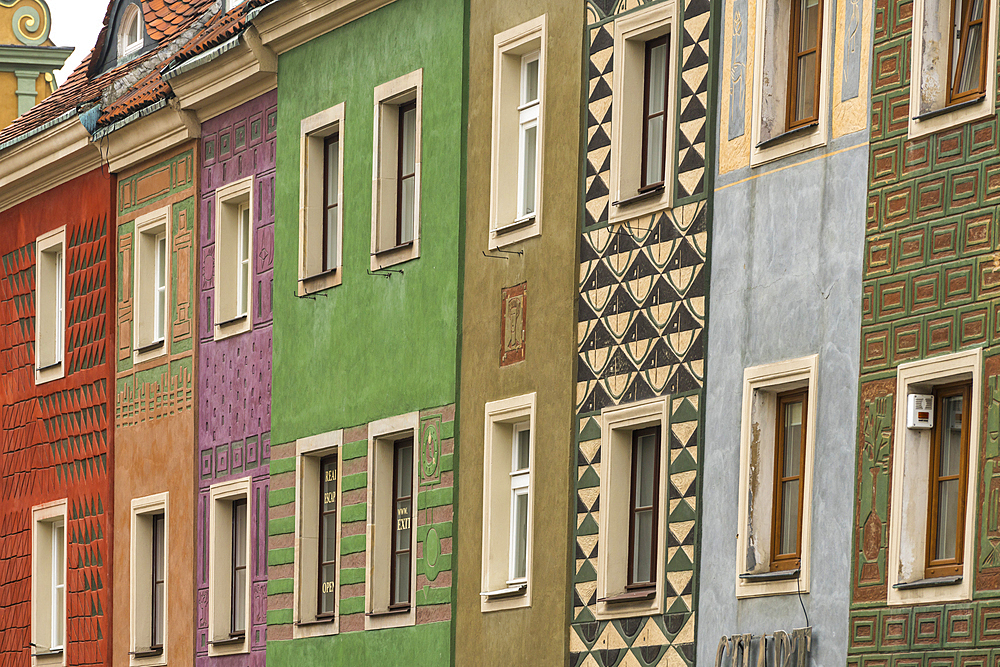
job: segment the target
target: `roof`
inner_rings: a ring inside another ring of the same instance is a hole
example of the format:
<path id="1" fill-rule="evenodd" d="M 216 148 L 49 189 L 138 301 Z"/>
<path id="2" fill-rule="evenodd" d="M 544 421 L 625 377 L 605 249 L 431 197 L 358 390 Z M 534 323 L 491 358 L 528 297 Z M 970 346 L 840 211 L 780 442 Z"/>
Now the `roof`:
<path id="1" fill-rule="evenodd" d="M 247 23 L 247 14 L 254 8 L 267 4 L 268 0 L 246 0 L 242 4 L 225 13 L 219 13 L 209 21 L 203 30 L 189 41 L 176 55 L 171 65 L 175 66 L 222 44 L 243 31 Z"/>

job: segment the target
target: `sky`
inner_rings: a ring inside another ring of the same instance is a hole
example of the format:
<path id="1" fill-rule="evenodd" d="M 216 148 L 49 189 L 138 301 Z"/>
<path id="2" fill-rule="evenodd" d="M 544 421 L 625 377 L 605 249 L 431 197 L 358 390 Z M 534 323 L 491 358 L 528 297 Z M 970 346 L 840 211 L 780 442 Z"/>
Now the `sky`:
<path id="1" fill-rule="evenodd" d="M 56 72 L 57 83 L 62 84 L 67 77 L 89 52 L 96 40 L 102 24 L 107 5 L 107 0 L 46 0 L 52 16 L 52 25 L 49 37 L 56 46 L 74 46 L 75 50 L 62 70 Z"/>

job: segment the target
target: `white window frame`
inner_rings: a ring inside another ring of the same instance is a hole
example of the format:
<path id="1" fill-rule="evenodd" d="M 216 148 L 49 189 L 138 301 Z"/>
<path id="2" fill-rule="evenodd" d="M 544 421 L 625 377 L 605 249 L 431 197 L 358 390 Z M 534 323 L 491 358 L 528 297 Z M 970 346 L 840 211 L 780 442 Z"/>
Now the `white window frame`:
<path id="1" fill-rule="evenodd" d="M 675 176 L 677 87 L 679 75 L 677 65 L 682 33 L 677 28 L 675 1 L 669 0 L 616 19 L 614 23 L 614 55 L 615 70 L 612 82 L 611 201 L 609 208 L 609 223 L 618 223 L 655 212 L 672 206 Z M 668 54 L 668 88 L 666 101 L 666 148 L 664 164 L 664 189 L 658 193 L 638 194 L 641 181 L 642 121 L 645 73 L 645 42 L 670 34 L 670 48 Z"/>
<path id="2" fill-rule="evenodd" d="M 255 221 L 253 175 L 244 179 L 216 189 L 215 214 L 214 309 L 214 339 L 217 340 L 252 330 L 254 286 L 255 279 L 254 264 L 254 243 Z M 249 261 L 246 301 L 247 310 L 245 314 L 239 313 L 240 291 L 240 273 L 242 265 L 239 249 L 241 223 L 240 216 L 244 207 L 249 210 Z"/>
<path id="3" fill-rule="evenodd" d="M 171 246 L 172 242 L 171 225 L 171 210 L 168 206 L 136 218 L 134 225 L 133 255 L 135 264 L 133 275 L 133 362 L 138 363 L 166 354 L 170 321 L 171 293 L 170 287 L 172 278 L 171 265 Z M 163 337 L 156 339 L 156 292 L 159 287 L 156 283 L 158 258 L 156 244 L 161 236 L 166 244 L 166 263 L 163 310 Z"/>
<path id="4" fill-rule="evenodd" d="M 946 5 L 945 25 L 949 35 L 951 31 L 951 5 L 954 0 L 914 0 L 912 22 L 914 27 L 911 42 L 910 100 L 908 130 L 907 138 L 917 138 L 955 126 L 992 116 L 996 113 L 996 69 L 998 41 L 998 8 L 994 0 L 984 0 L 984 2 L 993 2 L 989 12 L 989 28 L 984 34 L 984 46 L 987 50 L 986 65 L 986 86 L 984 98 L 975 104 L 955 105 L 954 109 L 934 116 L 916 120 L 921 113 L 922 84 L 927 80 L 926 86 L 941 90 L 940 94 L 947 100 L 947 90 L 951 82 L 951 72 L 945 71 L 946 81 L 942 87 L 933 62 L 947 70 L 949 66 L 948 41 L 944 39 L 943 53 L 925 59 L 924 47 L 933 48 L 933 44 L 925 35 L 925 30 L 932 34 L 937 31 L 925 24 L 936 17 L 929 14 L 929 4 Z M 940 100 L 940 106 L 935 105 L 933 111 L 944 110 L 946 102 Z M 929 61 L 925 68 L 925 60 Z"/>
<path id="5" fill-rule="evenodd" d="M 118 41 L 118 53 L 120 58 L 134 53 L 142 49 L 144 41 L 143 37 L 144 25 L 143 16 L 138 5 L 134 3 L 130 3 L 124 11 L 120 25 Z M 138 39 L 134 42 L 129 41 L 128 29 L 134 20 L 136 24 Z"/>
<path id="6" fill-rule="evenodd" d="M 887 603 L 891 606 L 965 601 L 972 600 L 975 557 L 976 495 L 978 472 L 983 376 L 982 348 L 977 348 L 956 353 L 900 364 L 897 369 L 891 480 L 892 484 L 890 500 Z M 962 580 L 956 584 L 906 589 L 894 588 L 897 584 L 922 580 L 924 576 L 927 532 L 928 481 L 932 430 L 906 429 L 906 397 L 908 393 L 928 393 L 935 386 L 964 380 L 972 383 L 969 417 L 969 448 Z"/>
<path id="7" fill-rule="evenodd" d="M 170 535 L 169 492 L 131 499 L 130 544 L 130 563 L 129 666 L 134 667 L 149 667 L 167 664 L 169 648 L 170 626 Z M 151 630 L 148 626 L 152 610 L 148 587 L 151 575 L 152 517 L 161 513 L 164 518 L 164 639 L 161 653 L 138 658 L 134 653 L 148 650 Z"/>
<path id="8" fill-rule="evenodd" d="M 31 631 L 32 665 L 43 666 L 65 665 L 68 641 L 67 630 L 67 595 L 68 554 L 67 499 L 61 499 L 32 508 L 32 586 L 31 599 L 32 622 Z M 56 565 L 52 553 L 54 546 L 54 526 L 62 524 L 62 569 L 63 593 L 62 620 L 63 634 L 61 643 L 57 646 L 52 646 L 54 593 L 56 575 L 55 570 Z"/>
<path id="9" fill-rule="evenodd" d="M 62 226 L 37 238 L 36 242 L 35 331 L 35 384 L 40 384 L 64 377 L 65 373 L 66 322 L 67 296 L 67 262 L 66 227 Z M 41 340 L 54 338 L 54 349 L 44 351 Z"/>
<path id="10" fill-rule="evenodd" d="M 370 270 L 374 271 L 414 259 L 420 256 L 421 226 L 422 97 L 422 68 L 377 86 L 374 90 L 374 130 L 371 247 Z M 398 109 L 401 105 L 416 101 L 415 135 L 414 212 L 412 242 L 398 246 L 394 244 L 395 236 L 397 191 Z M 390 230 L 393 240 L 391 244 L 387 241 Z"/>
<path id="11" fill-rule="evenodd" d="M 547 45 L 546 14 L 494 36 L 492 121 L 489 248 L 493 249 L 519 242 L 540 234 L 544 199 L 543 182 L 545 143 L 545 132 Z M 536 203 L 533 215 L 520 216 L 522 153 L 521 144 L 523 69 L 524 58 L 536 52 L 538 56 L 538 102 L 535 106 L 537 119 L 535 175 L 535 193 Z"/>
<path id="12" fill-rule="evenodd" d="M 521 55 L 520 70 L 518 117 L 518 158 L 517 181 L 517 203 L 515 224 L 520 224 L 534 219 L 537 202 L 537 187 L 538 181 L 537 162 L 540 146 L 537 141 L 539 128 L 541 101 L 540 78 L 537 73 L 540 65 L 540 51 L 537 50 Z M 528 154 L 526 147 L 526 135 L 531 130 L 535 130 L 534 174 L 532 179 L 527 178 L 526 165 Z M 528 86 L 527 72 L 531 63 L 537 63 L 535 87 L 537 93 L 534 99 L 527 100 Z M 530 179 L 534 201 L 530 202 L 530 210 L 528 206 L 526 188 Z"/>
<path id="13" fill-rule="evenodd" d="M 806 593 L 810 591 L 812 497 L 818 400 L 818 354 L 744 369 L 740 440 L 740 463 L 739 516 L 736 557 L 735 589 L 737 598 Z M 802 473 L 803 497 L 801 519 L 800 563 L 798 576 L 778 580 L 744 579 L 740 575 L 761 575 L 770 572 L 775 455 L 777 406 L 777 394 L 801 388 L 808 388 L 806 412 L 806 447 Z M 752 547 L 757 565 L 750 569 L 746 555 Z"/>
<path id="14" fill-rule="evenodd" d="M 209 492 L 209 561 L 208 565 L 209 587 L 208 631 L 209 655 L 214 656 L 248 653 L 251 633 L 251 581 L 252 561 L 251 538 L 253 510 L 251 495 L 251 478 L 243 478 L 213 485 Z M 232 514 L 233 501 L 245 500 L 247 511 L 247 525 L 244 537 L 247 557 L 247 572 L 245 588 L 244 635 L 241 639 L 231 638 L 232 548 L 233 527 Z"/>
<path id="15" fill-rule="evenodd" d="M 667 398 L 657 398 L 604 409 L 601 414 L 601 465 L 597 587 L 596 619 L 606 620 L 664 613 L 664 590 L 668 521 L 669 415 Z M 659 425 L 661 430 L 656 557 L 656 584 L 653 599 L 608 603 L 606 599 L 625 593 L 628 576 L 629 533 L 629 516 L 632 485 L 632 431 Z"/>
<path id="16" fill-rule="evenodd" d="M 367 495 L 369 500 L 366 548 L 366 561 L 367 585 L 365 591 L 365 630 L 416 625 L 417 535 L 420 528 L 418 505 L 418 451 L 419 411 L 375 421 L 369 424 Z M 411 525 L 411 577 L 410 606 L 407 612 L 388 612 L 390 593 L 390 560 L 386 546 L 392 540 L 392 528 L 395 523 L 392 501 L 394 442 L 413 437 L 414 449 L 413 466 L 413 515 Z"/>
<path id="17" fill-rule="evenodd" d="M 533 584 L 533 521 L 535 454 L 537 449 L 536 392 L 524 395 L 488 402 L 485 406 L 483 505 L 483 539 L 481 589 L 481 611 L 485 613 L 506 609 L 530 607 Z M 527 489 L 528 497 L 526 553 L 526 576 L 523 581 L 511 581 L 513 520 L 512 516 L 514 435 L 516 428 L 526 422 L 530 431 L 530 444 Z"/>
<path id="18" fill-rule="evenodd" d="M 830 73 L 833 55 L 838 46 L 834 41 L 834 0 L 824 0 L 820 72 L 820 91 L 818 125 L 810 129 L 801 129 L 784 139 L 762 147 L 761 126 L 764 115 L 770 116 L 780 110 L 780 118 L 784 119 L 787 100 L 788 50 L 790 46 L 789 24 L 791 5 L 790 0 L 759 0 L 757 4 L 755 40 L 753 92 L 753 111 L 751 119 L 751 167 L 757 166 L 826 144 L 829 130 L 831 87 Z M 786 70 L 764 74 L 765 63 L 773 62 Z M 772 130 L 770 138 L 774 139 L 786 133 L 787 121 L 783 127 Z M 769 87 L 764 89 L 765 81 Z"/>
<path id="19" fill-rule="evenodd" d="M 342 258 L 343 237 L 344 125 L 345 104 L 341 103 L 301 120 L 300 125 L 300 172 L 298 278 L 297 295 L 302 296 L 341 284 L 343 271 Z M 322 241 L 324 218 L 325 139 L 334 133 L 339 134 L 337 219 L 335 225 L 337 237 L 336 252 L 333 268 L 326 271 L 322 269 Z"/>
<path id="20" fill-rule="evenodd" d="M 339 634 L 340 608 L 340 562 L 337 567 L 335 585 L 337 591 L 334 616 L 330 619 L 317 619 L 318 594 L 317 587 L 318 582 L 320 462 L 323 457 L 337 454 L 337 543 L 339 548 L 342 536 L 342 502 L 341 485 L 343 465 L 342 454 L 343 430 L 338 430 L 296 440 L 296 491 L 294 559 L 293 620 L 293 639 Z"/>

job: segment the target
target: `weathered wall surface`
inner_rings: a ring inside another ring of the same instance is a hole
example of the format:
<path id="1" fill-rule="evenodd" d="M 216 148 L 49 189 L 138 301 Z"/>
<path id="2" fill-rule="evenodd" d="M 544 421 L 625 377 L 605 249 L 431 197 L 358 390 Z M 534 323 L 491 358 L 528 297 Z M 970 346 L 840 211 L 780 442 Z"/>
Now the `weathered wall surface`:
<path id="1" fill-rule="evenodd" d="M 30 664 L 32 506 L 66 498 L 67 576 L 66 599 L 67 665 L 107 665 L 111 660 L 112 614 L 113 499 L 111 495 L 112 463 L 113 339 L 111 286 L 115 276 L 111 259 L 115 181 L 96 169 L 0 214 L 0 422 L 2 429 L 0 500 L 0 544 L 0 663 Z M 66 224 L 67 291 L 64 378 L 36 386 L 34 378 L 35 276 L 35 238 Z"/>
<path id="2" fill-rule="evenodd" d="M 198 313 L 199 344 L 197 389 L 198 395 L 198 483 L 197 554 L 196 665 L 263 665 L 266 640 L 267 523 L 270 434 L 272 336 L 271 331 L 277 93 L 273 91 L 202 124 L 200 183 Z M 251 550 L 248 563 L 251 576 L 251 626 L 249 630 L 250 654 L 208 657 L 208 615 L 209 489 L 213 484 L 247 477 L 251 479 L 250 510 Z M 216 188 L 252 176 L 254 255 L 252 267 L 252 293 L 260 296 L 253 300 L 251 331 L 214 341 L 214 278 Z"/>
<path id="3" fill-rule="evenodd" d="M 186 145 L 118 176 L 117 223 L 117 276 L 115 425 L 116 431 L 115 470 L 115 533 L 123 538 L 116 541 L 114 564 L 115 588 L 114 615 L 117 631 L 114 637 L 115 664 L 128 664 L 129 645 L 131 500 L 168 492 L 167 529 L 169 586 L 165 651 L 169 661 L 189 659 L 194 652 L 194 623 L 195 521 L 195 356 L 196 316 L 195 309 L 197 146 Z M 135 217 L 166 207 L 170 209 L 169 309 L 165 332 L 164 354 L 139 363 L 133 363 L 135 240 Z"/>

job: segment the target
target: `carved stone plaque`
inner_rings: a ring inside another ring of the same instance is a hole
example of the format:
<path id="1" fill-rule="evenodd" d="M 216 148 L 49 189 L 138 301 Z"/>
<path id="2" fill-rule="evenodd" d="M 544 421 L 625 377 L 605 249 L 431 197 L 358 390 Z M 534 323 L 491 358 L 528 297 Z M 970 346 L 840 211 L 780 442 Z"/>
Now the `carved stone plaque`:
<path id="1" fill-rule="evenodd" d="M 519 285 L 502 289 L 501 298 L 501 334 L 500 367 L 507 366 L 524 360 L 525 356 L 526 334 L 526 282 Z"/>

